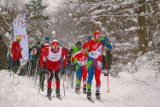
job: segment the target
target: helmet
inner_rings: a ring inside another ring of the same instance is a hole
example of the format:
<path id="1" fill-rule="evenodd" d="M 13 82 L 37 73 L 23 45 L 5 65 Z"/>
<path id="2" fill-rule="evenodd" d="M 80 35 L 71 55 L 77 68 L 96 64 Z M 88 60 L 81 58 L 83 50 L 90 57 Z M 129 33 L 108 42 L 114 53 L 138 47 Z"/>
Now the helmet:
<path id="1" fill-rule="evenodd" d="M 47 35 L 45 38 L 45 41 L 50 41 L 50 39 Z"/>
<path id="2" fill-rule="evenodd" d="M 85 42 L 82 47 L 84 49 L 86 49 L 88 45 L 88 42 Z"/>
<path id="3" fill-rule="evenodd" d="M 52 47 L 53 49 L 58 48 L 59 44 L 58 40 L 53 40 L 52 43 Z"/>
<path id="4" fill-rule="evenodd" d="M 99 39 L 100 37 L 100 33 L 101 32 L 97 31 L 95 32 L 94 33 L 94 38 Z"/>
<path id="5" fill-rule="evenodd" d="M 58 40 L 53 40 L 52 43 L 52 45 L 59 45 L 59 44 Z"/>

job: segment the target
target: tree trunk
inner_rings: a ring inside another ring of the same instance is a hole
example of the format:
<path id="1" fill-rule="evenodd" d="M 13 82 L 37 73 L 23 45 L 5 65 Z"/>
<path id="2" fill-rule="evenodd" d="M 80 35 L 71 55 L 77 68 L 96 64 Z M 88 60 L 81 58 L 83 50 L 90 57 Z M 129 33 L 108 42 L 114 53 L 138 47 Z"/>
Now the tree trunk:
<path id="1" fill-rule="evenodd" d="M 138 15 L 139 13 L 138 19 L 138 23 L 140 28 L 139 31 L 139 50 L 142 51 L 142 55 L 143 54 L 147 51 L 148 45 L 147 35 L 146 30 L 146 25 L 145 10 L 145 0 L 139 0 L 138 2 L 140 6 L 139 8 Z"/>

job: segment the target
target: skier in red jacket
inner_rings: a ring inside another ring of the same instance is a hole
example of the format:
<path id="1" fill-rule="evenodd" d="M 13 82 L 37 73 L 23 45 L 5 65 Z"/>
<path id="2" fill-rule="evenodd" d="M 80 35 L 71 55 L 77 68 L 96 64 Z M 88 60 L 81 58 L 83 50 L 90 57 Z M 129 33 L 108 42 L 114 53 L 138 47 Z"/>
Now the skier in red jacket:
<path id="1" fill-rule="evenodd" d="M 66 58 L 65 57 L 65 52 L 64 48 L 59 46 L 59 42 L 57 40 L 53 40 L 51 45 L 52 46 L 48 48 L 48 51 L 45 57 L 46 57 L 46 66 L 48 69 L 49 78 L 48 81 L 48 86 L 47 95 L 50 100 L 51 94 L 51 87 L 52 83 L 53 75 L 55 75 L 56 83 L 56 94 L 57 98 L 60 98 L 61 94 L 60 96 L 60 85 L 59 72 L 61 76 L 60 70 L 61 72 L 60 68 L 61 70 L 63 66 L 65 66 L 63 62 L 65 62 Z"/>
<path id="2" fill-rule="evenodd" d="M 86 50 L 88 46 L 88 44 L 86 41 L 83 45 L 81 50 L 75 53 L 72 57 L 72 63 L 74 63 L 76 67 L 76 86 L 75 91 L 78 95 L 80 92 L 80 86 L 82 78 L 83 78 L 83 92 L 86 93 L 87 76 L 87 71 L 88 73 L 87 66 L 87 61 L 88 59 L 87 50 Z"/>
<path id="3" fill-rule="evenodd" d="M 13 64 L 12 62 L 13 66 L 12 64 L 12 70 L 16 73 L 20 65 L 20 60 L 22 57 L 21 51 L 22 51 L 20 46 L 21 36 L 18 35 L 16 38 L 16 42 L 15 40 L 12 44 L 12 58 Z"/>
<path id="4" fill-rule="evenodd" d="M 40 88 L 43 92 L 44 89 L 44 86 L 45 74 L 46 69 L 47 71 L 46 64 L 46 60 L 45 55 L 46 55 L 49 48 L 49 44 L 47 43 L 46 42 L 43 46 L 43 48 L 41 48 L 40 53 L 40 67 L 41 69 L 39 74 L 40 76 L 40 81 L 39 82 Z"/>

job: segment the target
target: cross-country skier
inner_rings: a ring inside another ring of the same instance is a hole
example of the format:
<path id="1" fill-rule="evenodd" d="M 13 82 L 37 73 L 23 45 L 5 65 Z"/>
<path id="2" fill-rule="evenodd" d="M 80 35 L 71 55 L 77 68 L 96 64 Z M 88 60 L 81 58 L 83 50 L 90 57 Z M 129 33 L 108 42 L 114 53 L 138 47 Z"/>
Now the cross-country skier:
<path id="1" fill-rule="evenodd" d="M 30 56 L 32 60 L 31 69 L 29 77 L 30 75 L 33 76 L 34 75 L 37 68 L 39 68 L 39 64 L 36 62 L 39 62 L 40 53 L 41 45 L 41 41 L 38 41 L 32 50 L 30 54 Z"/>
<path id="2" fill-rule="evenodd" d="M 45 55 L 46 55 L 48 50 L 50 46 L 50 39 L 47 35 L 45 38 L 45 42 L 41 48 L 40 51 L 40 68 L 41 68 L 39 73 L 40 77 L 39 86 L 40 84 L 40 88 L 43 92 L 44 88 L 44 87 L 45 73 L 47 69 L 46 66 L 46 60 Z"/>
<path id="3" fill-rule="evenodd" d="M 51 96 L 51 88 L 53 75 L 55 75 L 56 83 L 56 95 L 59 99 L 61 95 L 60 94 L 60 80 L 58 75 L 60 71 L 60 67 L 63 67 L 63 62 L 65 59 L 65 52 L 64 48 L 59 46 L 59 42 L 57 40 L 53 40 L 51 46 L 51 48 L 50 46 L 46 55 L 46 67 L 47 65 L 49 75 L 48 84 L 47 96 L 50 98 Z"/>
<path id="4" fill-rule="evenodd" d="M 89 47 L 88 52 L 89 50 L 88 59 L 87 65 L 88 69 L 88 74 L 87 89 L 87 98 L 90 99 L 91 97 L 91 89 L 93 76 L 95 75 L 96 85 L 96 98 L 99 99 L 100 97 L 100 88 L 101 84 L 100 77 L 102 66 L 102 54 L 104 47 L 104 46 L 108 48 L 110 51 L 112 48 L 112 47 L 107 37 L 102 38 L 101 36 L 100 38 L 100 32 L 96 31 L 98 32 L 94 32 L 94 36 L 93 39 L 92 39 L 88 42 L 89 44 L 88 49 Z"/>
<path id="5" fill-rule="evenodd" d="M 45 43 L 41 49 L 40 52 L 40 69 L 41 67 L 39 75 L 40 77 L 39 86 L 40 84 L 40 88 L 43 92 L 44 88 L 44 84 L 45 76 L 45 72 L 47 68 L 46 67 L 46 60 L 45 56 L 47 53 L 48 47 L 49 49 L 49 44 L 47 43 Z"/>
<path id="6" fill-rule="evenodd" d="M 79 41 L 77 41 L 75 46 L 71 48 L 71 58 L 73 55 L 74 54 L 80 50 L 81 48 L 81 42 Z M 74 64 L 72 62 L 71 64 L 71 88 L 73 88 L 74 82 L 74 75 L 76 68 Z M 71 59 L 70 58 L 70 60 L 71 60 Z"/>
<path id="7" fill-rule="evenodd" d="M 75 53 L 72 57 L 72 64 L 73 62 L 76 66 L 76 83 L 75 92 L 79 94 L 80 90 L 81 77 L 82 78 L 83 76 L 83 92 L 86 93 L 86 89 L 87 77 L 87 68 L 86 64 L 87 66 L 87 61 L 88 57 L 86 49 L 88 45 L 88 42 L 85 42 L 83 45 L 81 50 Z"/>

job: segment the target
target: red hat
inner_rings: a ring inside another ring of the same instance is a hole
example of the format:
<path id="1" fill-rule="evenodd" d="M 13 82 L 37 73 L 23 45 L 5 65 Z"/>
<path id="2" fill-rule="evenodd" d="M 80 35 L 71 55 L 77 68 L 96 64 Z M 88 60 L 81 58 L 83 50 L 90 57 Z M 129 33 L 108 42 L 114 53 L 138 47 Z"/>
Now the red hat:
<path id="1" fill-rule="evenodd" d="M 100 38 L 100 33 L 101 32 L 98 31 L 94 32 L 94 38 Z"/>
<path id="2" fill-rule="evenodd" d="M 52 45 L 57 46 L 59 45 L 59 42 L 57 40 L 53 40 L 52 43 Z"/>
<path id="3" fill-rule="evenodd" d="M 88 47 L 88 42 L 85 42 L 82 47 L 84 49 Z"/>
<path id="4" fill-rule="evenodd" d="M 44 46 L 49 46 L 49 44 L 47 43 L 45 43 Z"/>

